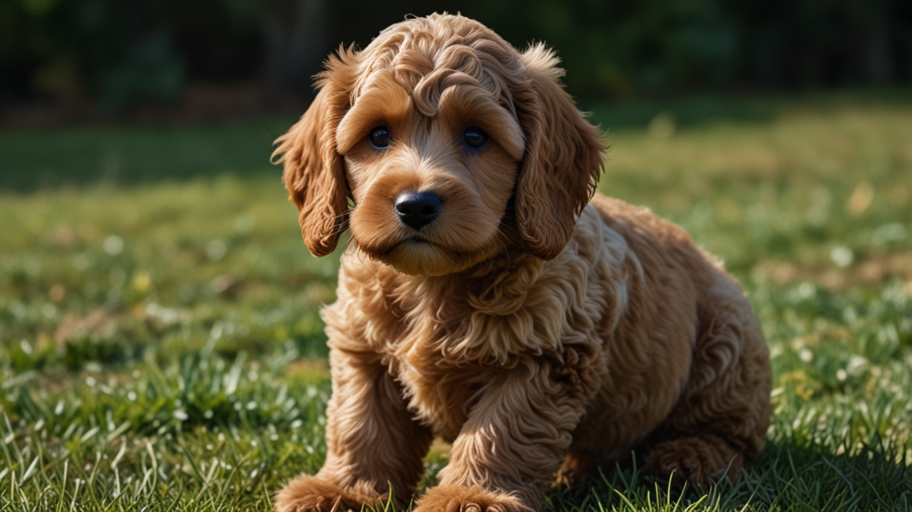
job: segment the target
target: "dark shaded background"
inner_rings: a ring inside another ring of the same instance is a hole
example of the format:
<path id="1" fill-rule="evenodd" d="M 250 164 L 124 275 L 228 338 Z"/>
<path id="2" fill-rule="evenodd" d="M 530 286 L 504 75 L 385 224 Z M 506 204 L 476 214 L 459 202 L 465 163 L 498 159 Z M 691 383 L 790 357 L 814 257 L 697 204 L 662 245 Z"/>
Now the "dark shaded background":
<path id="1" fill-rule="evenodd" d="M 173 116 L 190 119 L 217 119 L 281 110 L 296 102 L 306 105 L 311 92 L 311 78 L 327 54 L 342 43 L 364 47 L 380 30 L 409 14 L 422 15 L 437 11 L 460 12 L 483 22 L 518 47 L 541 40 L 556 49 L 568 71 L 566 82 L 570 92 L 580 98 L 625 99 L 692 93 L 779 91 L 912 81 L 912 3 L 908 0 L 629 0 L 466 0 L 461 2 L 288 0 L 4 0 L 0 7 L 0 121 L 8 126 L 123 117 L 137 119 Z"/>

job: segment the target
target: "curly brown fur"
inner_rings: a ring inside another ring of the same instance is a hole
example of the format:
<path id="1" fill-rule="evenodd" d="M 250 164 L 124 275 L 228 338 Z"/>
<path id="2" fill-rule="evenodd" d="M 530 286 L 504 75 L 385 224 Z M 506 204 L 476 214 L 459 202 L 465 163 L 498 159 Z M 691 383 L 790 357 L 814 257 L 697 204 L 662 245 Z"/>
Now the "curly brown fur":
<path id="1" fill-rule="evenodd" d="M 738 476 L 744 464 L 760 455 L 769 421 L 770 365 L 762 334 L 745 295 L 717 262 L 699 249 L 682 229 L 620 201 L 593 194 L 603 163 L 599 131 L 584 120 L 558 82 L 562 74 L 553 55 L 539 44 L 521 53 L 479 23 L 459 16 L 432 15 L 391 26 L 362 51 L 340 50 L 319 77 L 320 94 L 300 121 L 277 142 L 288 190 L 299 209 L 302 234 L 312 254 L 331 253 L 341 232 L 350 228 L 352 241 L 342 256 L 337 301 L 323 310 L 329 338 L 333 393 L 327 413 L 327 459 L 319 474 L 296 479 L 276 496 L 277 511 L 344 510 L 385 499 L 391 489 L 398 504 L 407 503 L 423 471 L 422 459 L 435 435 L 453 443 L 448 465 L 439 473 L 440 484 L 418 499 L 415 511 L 460 510 L 522 511 L 542 508 L 546 490 L 558 472 L 587 474 L 637 448 L 645 451 L 648 470 L 699 484 Z M 433 192 L 440 200 L 439 217 L 417 229 L 402 222 L 394 204 L 402 192 Z M 473 149 L 461 141 L 468 127 L 480 128 L 491 137 L 486 146 Z M 381 150 L 368 142 L 372 128 L 386 126 L 392 138 Z"/>

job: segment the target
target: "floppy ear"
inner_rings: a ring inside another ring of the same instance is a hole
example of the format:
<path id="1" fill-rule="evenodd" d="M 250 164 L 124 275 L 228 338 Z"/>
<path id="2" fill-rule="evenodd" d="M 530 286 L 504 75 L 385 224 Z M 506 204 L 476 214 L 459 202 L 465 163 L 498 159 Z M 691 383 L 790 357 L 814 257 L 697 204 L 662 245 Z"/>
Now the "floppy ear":
<path id="1" fill-rule="evenodd" d="M 343 59 L 351 54 L 342 49 L 339 57 L 331 57 L 324 72 L 317 76 L 320 90 L 315 99 L 301 119 L 276 141 L 277 147 L 273 154 L 273 162 L 284 164 L 284 179 L 286 188 L 299 211 L 299 222 L 306 245 L 313 255 L 319 257 L 329 254 L 335 249 L 340 235 L 348 226 L 348 189 L 345 177 L 344 161 L 336 149 L 336 128 L 349 106 L 350 80 L 346 80 L 346 65 Z"/>
<path id="2" fill-rule="evenodd" d="M 535 45 L 520 56 L 531 79 L 528 89 L 513 92 L 517 111 L 526 140 L 526 148 L 519 175 L 514 206 L 518 230 L 529 252 L 542 259 L 553 259 L 561 252 L 571 236 L 578 216 L 594 194 L 598 179 L 603 167 L 603 146 L 600 131 L 583 118 L 571 98 L 559 83 L 564 71 L 557 66 L 558 59 L 542 45 Z"/>

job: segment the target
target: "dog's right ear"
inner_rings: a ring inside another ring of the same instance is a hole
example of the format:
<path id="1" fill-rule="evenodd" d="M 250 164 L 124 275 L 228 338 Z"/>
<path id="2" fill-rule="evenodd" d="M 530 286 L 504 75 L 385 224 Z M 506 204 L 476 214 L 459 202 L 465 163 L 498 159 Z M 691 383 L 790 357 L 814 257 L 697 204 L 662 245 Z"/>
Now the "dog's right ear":
<path id="1" fill-rule="evenodd" d="M 354 54 L 350 50 L 340 49 L 338 56 L 333 56 L 327 61 L 326 70 L 317 76 L 319 92 L 311 105 L 301 119 L 276 141 L 277 146 L 272 157 L 273 163 L 283 163 L 285 186 L 299 211 L 299 222 L 304 240 L 310 252 L 318 257 L 327 255 L 335 249 L 340 235 L 348 226 L 348 197 L 350 193 L 345 176 L 344 162 L 336 147 L 336 128 L 350 105 L 350 95 Z"/>

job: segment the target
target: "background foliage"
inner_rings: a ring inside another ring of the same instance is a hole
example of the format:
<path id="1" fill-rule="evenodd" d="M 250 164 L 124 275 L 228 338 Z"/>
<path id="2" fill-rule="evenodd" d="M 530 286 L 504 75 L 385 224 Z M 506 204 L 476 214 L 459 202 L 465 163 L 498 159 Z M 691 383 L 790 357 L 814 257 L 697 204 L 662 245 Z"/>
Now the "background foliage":
<path id="1" fill-rule="evenodd" d="M 912 79 L 912 4 L 905 0 L 649 0 L 526 0 L 521 5 L 503 0 L 424 1 L 406 0 L 332 2 L 328 0 L 130 0 L 6 0 L 0 4 L 0 106 L 43 98 L 67 101 L 99 97 L 105 105 L 116 110 L 137 101 L 170 101 L 179 97 L 187 84 L 196 81 L 261 81 L 273 89 L 309 95 L 310 79 L 327 53 L 342 43 L 364 46 L 383 28 L 402 19 L 405 13 L 423 15 L 436 11 L 460 12 L 486 23 L 518 47 L 541 39 L 558 50 L 568 70 L 568 88 L 577 96 L 622 98 L 683 90 L 775 89 L 874 83 Z"/>

